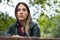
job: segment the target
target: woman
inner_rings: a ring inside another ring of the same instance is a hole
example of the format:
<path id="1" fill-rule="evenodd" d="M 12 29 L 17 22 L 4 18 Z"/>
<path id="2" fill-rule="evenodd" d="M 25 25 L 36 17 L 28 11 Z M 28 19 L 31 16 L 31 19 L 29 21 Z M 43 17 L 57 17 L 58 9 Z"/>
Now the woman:
<path id="1" fill-rule="evenodd" d="M 4 36 L 14 36 L 12 37 L 18 36 L 16 37 L 25 36 L 28 37 L 26 36 L 31 37 L 40 37 L 40 30 L 37 24 L 33 22 L 32 21 L 31 14 L 30 16 L 30 11 L 27 5 L 28 4 L 22 3 L 24 2 L 19 2 L 16 7 L 15 10 L 15 15 L 17 20 L 12 26 L 8 28 L 9 29 L 4 32 Z"/>

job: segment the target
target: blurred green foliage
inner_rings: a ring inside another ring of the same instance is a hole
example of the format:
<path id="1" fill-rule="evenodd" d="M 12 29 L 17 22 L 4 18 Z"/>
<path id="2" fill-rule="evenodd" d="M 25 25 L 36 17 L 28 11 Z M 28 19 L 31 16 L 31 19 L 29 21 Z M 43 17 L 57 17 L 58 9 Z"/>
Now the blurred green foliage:
<path id="1" fill-rule="evenodd" d="M 10 26 L 8 25 L 10 25 L 16 20 L 8 15 L 9 14 L 0 13 L 0 36 L 6 28 Z"/>
<path id="2" fill-rule="evenodd" d="M 7 0 L 7 3 L 8 2 L 11 0 Z M 0 0 L 0 4 L 2 1 L 2 0 Z M 4 0 L 5 2 L 6 0 Z"/>
<path id="3" fill-rule="evenodd" d="M 45 12 L 40 13 L 40 15 L 38 19 L 37 18 L 37 22 L 40 26 L 41 33 L 41 37 L 45 37 L 56 38 L 60 38 L 60 11 L 57 9 L 55 9 L 56 16 L 55 14 L 53 14 L 54 16 L 51 15 L 47 16 L 47 14 L 43 13 Z M 45 9 L 45 4 L 46 6 L 47 4 L 50 8 L 52 5 L 51 3 L 46 3 L 47 0 L 34 0 L 30 0 L 30 3 L 33 4 L 32 7 L 34 4 L 41 5 L 41 8 L 44 9 Z M 54 4 L 55 6 L 58 1 L 56 0 L 55 0 L 52 0 Z M 49 1 L 51 0 L 48 0 Z M 60 7 L 60 6 L 59 5 L 59 7 Z M 47 10 L 45 10 L 45 11 L 46 11 Z M 50 17 L 49 18 L 49 16 L 50 16 Z"/>
<path id="4" fill-rule="evenodd" d="M 50 18 L 45 14 L 43 12 L 38 19 L 38 21 L 37 21 L 40 26 L 41 33 L 41 37 L 50 37 L 53 38 L 51 37 L 58 38 L 60 37 L 60 15 L 56 15 Z"/>
<path id="5" fill-rule="evenodd" d="M 30 3 L 35 4 L 42 4 L 47 0 L 30 0 Z"/>

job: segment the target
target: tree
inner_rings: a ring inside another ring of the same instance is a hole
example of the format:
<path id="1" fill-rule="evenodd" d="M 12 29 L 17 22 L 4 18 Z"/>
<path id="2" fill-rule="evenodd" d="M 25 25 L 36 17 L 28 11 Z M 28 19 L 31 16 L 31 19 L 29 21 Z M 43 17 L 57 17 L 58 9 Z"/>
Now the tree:
<path id="1" fill-rule="evenodd" d="M 10 25 L 13 23 L 14 23 L 15 19 L 9 16 L 8 14 L 0 13 L 0 36 L 2 34 L 4 30 L 6 30 L 9 26 Z"/>
<path id="2" fill-rule="evenodd" d="M 60 10 L 59 12 L 60 8 L 60 5 L 59 7 L 60 3 L 59 4 L 60 1 L 58 0 L 39 0 L 41 1 L 37 0 L 30 0 L 30 2 L 32 5 L 33 6 L 36 4 L 41 6 L 37 7 L 39 10 L 37 10 L 42 12 L 39 13 L 40 15 L 37 21 L 40 26 L 41 32 L 41 36 L 44 37 L 56 37 L 56 38 L 60 37 L 60 32 L 58 31 L 60 31 L 59 27 L 60 29 L 60 24 L 59 26 L 60 22 L 59 24 L 60 20 L 59 17 L 60 19 Z"/>

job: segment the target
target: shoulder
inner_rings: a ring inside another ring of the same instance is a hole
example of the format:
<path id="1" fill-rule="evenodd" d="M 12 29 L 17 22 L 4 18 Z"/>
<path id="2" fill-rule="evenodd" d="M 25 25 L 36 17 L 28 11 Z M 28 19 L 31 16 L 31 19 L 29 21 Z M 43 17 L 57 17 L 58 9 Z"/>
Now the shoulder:
<path id="1" fill-rule="evenodd" d="M 17 27 L 17 22 L 12 23 L 14 24 L 8 25 L 10 26 L 6 29 L 11 30 L 12 30 Z"/>
<path id="2" fill-rule="evenodd" d="M 38 24 L 35 22 L 31 21 L 30 23 L 30 27 L 33 28 L 39 28 Z"/>
<path id="3" fill-rule="evenodd" d="M 30 23 L 31 27 L 32 26 L 36 25 L 36 23 L 32 21 Z"/>
<path id="4" fill-rule="evenodd" d="M 11 25 L 9 26 L 11 27 L 15 27 L 19 25 L 17 24 L 19 23 L 15 22 Z"/>
<path id="5" fill-rule="evenodd" d="M 10 25 L 7 29 L 8 32 L 10 33 L 14 32 L 12 31 L 15 30 L 17 24 L 16 23 L 15 21 L 14 23 Z"/>

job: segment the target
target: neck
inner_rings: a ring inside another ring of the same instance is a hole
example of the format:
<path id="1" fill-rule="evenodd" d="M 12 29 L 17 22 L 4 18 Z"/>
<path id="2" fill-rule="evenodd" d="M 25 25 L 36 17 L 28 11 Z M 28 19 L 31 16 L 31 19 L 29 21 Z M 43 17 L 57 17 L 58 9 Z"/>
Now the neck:
<path id="1" fill-rule="evenodd" d="M 19 25 L 20 23 L 23 27 L 26 23 L 26 21 L 19 21 Z"/>

